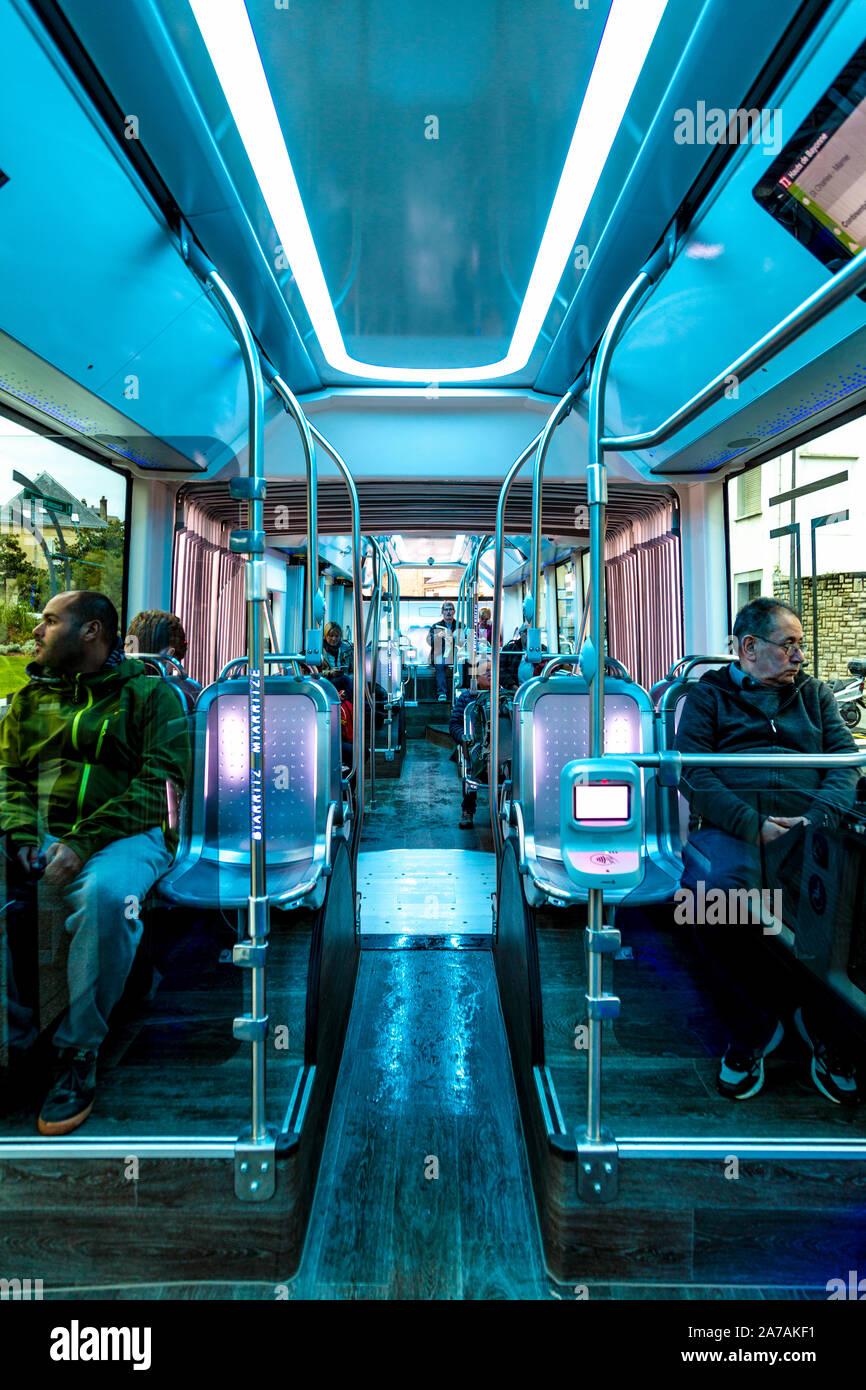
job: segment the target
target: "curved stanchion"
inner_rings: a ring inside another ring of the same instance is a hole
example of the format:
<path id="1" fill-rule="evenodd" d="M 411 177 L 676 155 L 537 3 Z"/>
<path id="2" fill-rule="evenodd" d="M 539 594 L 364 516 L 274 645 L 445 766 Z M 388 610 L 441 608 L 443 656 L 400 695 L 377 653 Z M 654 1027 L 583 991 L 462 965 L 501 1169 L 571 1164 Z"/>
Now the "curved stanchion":
<path id="1" fill-rule="evenodd" d="M 208 291 L 212 292 L 230 325 L 241 350 L 249 392 L 248 479 L 232 479 L 232 495 L 247 502 L 247 530 L 232 532 L 229 548 L 245 555 L 247 617 L 250 834 L 250 890 L 247 912 L 247 939 L 234 948 L 234 960 L 251 971 L 251 1011 L 233 1021 L 234 1036 L 251 1044 L 251 1093 L 249 1141 L 239 1140 L 235 1174 L 235 1194 L 248 1200 L 266 1200 L 274 1191 L 274 1140 L 266 1125 L 265 1050 L 268 1022 L 266 1007 L 266 957 L 269 932 L 269 903 L 266 878 L 266 827 L 265 822 L 262 663 L 267 592 L 264 552 L 263 504 L 266 492 L 263 463 L 264 389 L 258 349 L 238 303 L 212 264 L 189 254 L 190 243 L 184 243 L 187 256 Z"/>
<path id="2" fill-rule="evenodd" d="M 280 376 L 275 373 L 269 377 L 269 383 L 298 428 L 304 452 L 306 480 L 306 528 L 307 542 L 305 598 L 305 659 L 310 664 L 320 666 L 322 661 L 322 624 L 324 616 L 324 600 L 319 588 L 318 567 L 317 466 L 312 431 L 304 413 L 290 389 Z"/>
<path id="3" fill-rule="evenodd" d="M 353 864 L 356 860 L 364 816 L 364 721 L 363 717 L 364 699 L 364 666 L 365 662 L 362 581 L 360 510 L 357 488 L 349 468 L 333 445 L 310 423 L 309 428 L 313 437 L 329 456 L 343 477 L 349 494 L 352 522 L 353 621 L 355 638 L 355 658 L 353 664 L 353 762 L 349 777 L 355 776 L 355 811 L 351 845 Z"/>

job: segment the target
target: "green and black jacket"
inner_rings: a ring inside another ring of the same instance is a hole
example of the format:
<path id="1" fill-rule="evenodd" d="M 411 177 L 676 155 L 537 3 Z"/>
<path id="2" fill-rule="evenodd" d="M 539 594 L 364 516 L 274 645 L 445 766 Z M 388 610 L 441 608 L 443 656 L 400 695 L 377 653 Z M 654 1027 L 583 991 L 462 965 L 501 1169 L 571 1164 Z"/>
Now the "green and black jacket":
<path id="1" fill-rule="evenodd" d="M 112 842 L 161 826 L 169 849 L 176 849 L 177 834 L 167 828 L 167 781 L 181 796 L 188 778 L 190 753 L 188 719 L 175 692 L 160 678 L 146 675 L 143 662 L 113 656 L 99 672 L 89 675 L 66 675 L 34 662 L 26 668 L 31 682 L 16 693 L 0 726 L 0 824 L 15 846 L 39 845 L 47 833 L 59 838 L 85 860 Z"/>

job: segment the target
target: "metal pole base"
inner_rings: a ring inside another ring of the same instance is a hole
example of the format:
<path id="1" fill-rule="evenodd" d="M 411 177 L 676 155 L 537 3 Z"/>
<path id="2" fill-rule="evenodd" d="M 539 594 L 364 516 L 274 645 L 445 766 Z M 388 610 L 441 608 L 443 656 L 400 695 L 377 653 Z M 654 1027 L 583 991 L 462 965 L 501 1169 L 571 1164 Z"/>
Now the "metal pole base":
<path id="1" fill-rule="evenodd" d="M 613 1134 L 608 1130 L 602 1127 L 600 1142 L 590 1142 L 587 1138 L 587 1131 L 584 1126 L 576 1130 L 577 1152 L 577 1186 L 579 1198 L 589 1203 L 600 1204 L 614 1200 L 618 1194 L 618 1150 Z"/>
<path id="2" fill-rule="evenodd" d="M 269 1200 L 275 1193 L 276 1153 L 276 1133 L 268 1129 L 266 1139 L 258 1143 L 253 1143 L 247 1130 L 240 1136 L 235 1147 L 234 1164 L 235 1194 L 239 1200 L 250 1202 L 263 1202 Z"/>

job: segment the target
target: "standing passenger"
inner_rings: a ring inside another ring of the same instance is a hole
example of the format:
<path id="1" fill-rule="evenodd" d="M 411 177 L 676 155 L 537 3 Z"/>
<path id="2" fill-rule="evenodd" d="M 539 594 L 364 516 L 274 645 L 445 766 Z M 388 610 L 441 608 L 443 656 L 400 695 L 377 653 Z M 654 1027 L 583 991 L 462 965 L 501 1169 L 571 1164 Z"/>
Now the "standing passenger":
<path id="1" fill-rule="evenodd" d="M 438 702 L 444 702 L 447 698 L 447 672 L 453 670 L 455 656 L 456 626 L 454 604 L 446 601 L 441 606 L 441 618 L 431 626 L 428 633 L 427 644 L 431 651 L 432 661 L 436 683 Z"/>

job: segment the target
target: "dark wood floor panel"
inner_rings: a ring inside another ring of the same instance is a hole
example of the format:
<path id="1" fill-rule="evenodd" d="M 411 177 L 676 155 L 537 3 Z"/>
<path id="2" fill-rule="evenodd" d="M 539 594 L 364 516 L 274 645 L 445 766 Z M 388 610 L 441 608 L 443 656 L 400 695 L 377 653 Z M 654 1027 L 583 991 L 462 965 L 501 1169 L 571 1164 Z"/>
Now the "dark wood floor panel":
<path id="1" fill-rule="evenodd" d="M 458 825 L 461 815 L 462 786 L 455 763 L 450 762 L 448 751 L 419 739 L 410 738 L 401 777 L 398 781 L 377 782 L 375 806 L 366 805 L 361 850 L 413 848 L 493 850 L 493 843 L 485 795 L 479 793 L 474 829 L 460 831 Z"/>
<path id="2" fill-rule="evenodd" d="M 549 1146 L 531 1084 L 522 1093 L 523 1116 L 549 1267 L 564 1283 L 622 1279 L 688 1285 L 823 1288 L 838 1263 L 866 1261 L 866 1164 L 859 1162 L 741 1162 L 735 1179 L 725 1162 L 620 1160 L 618 1197 L 595 1208 L 577 1198 L 575 1158 L 558 1157 Z M 773 1138 L 862 1138 L 866 1132 L 866 1108 L 837 1107 L 818 1094 L 807 1073 L 808 1056 L 798 1038 L 790 1035 L 766 1064 L 765 1090 L 748 1102 L 730 1102 L 716 1088 L 719 1055 L 727 1042 L 692 935 L 668 921 L 664 908 L 651 913 L 621 912 L 617 920 L 626 951 L 605 963 L 605 987 L 622 999 L 621 1018 L 603 1026 L 603 1122 L 616 1137 Z M 569 1134 L 585 1120 L 587 1055 L 575 1046 L 575 1028 L 585 1020 L 586 969 L 582 912 L 545 910 L 534 915 L 544 1015 L 544 1050 Z"/>
<path id="3" fill-rule="evenodd" d="M 489 952 L 364 953 L 305 1252 L 293 1293 L 303 1298 L 370 1297 L 458 1299 L 547 1297 L 547 1289 L 507 1051 Z"/>
<path id="4" fill-rule="evenodd" d="M 802 1192 L 800 1207 L 785 1212 L 778 1209 L 749 1211 L 748 1221 L 732 1222 L 729 1214 L 711 1209 L 696 1209 L 694 1271 L 697 1280 L 723 1282 L 741 1276 L 745 1269 L 756 1282 L 799 1283 L 813 1280 L 824 1287 L 831 1278 L 848 1278 L 849 1270 L 863 1270 L 866 1259 L 866 1210 L 844 1212 L 803 1205 L 808 1193 Z"/>

